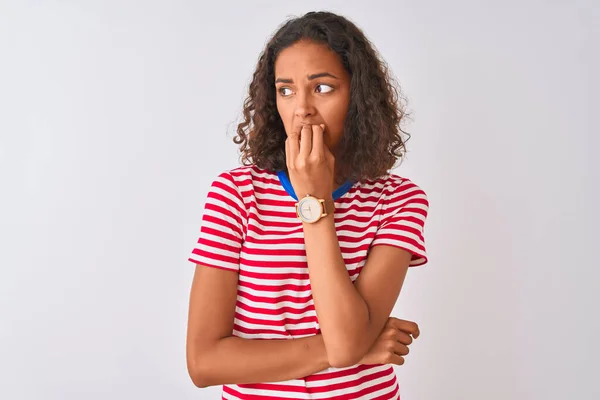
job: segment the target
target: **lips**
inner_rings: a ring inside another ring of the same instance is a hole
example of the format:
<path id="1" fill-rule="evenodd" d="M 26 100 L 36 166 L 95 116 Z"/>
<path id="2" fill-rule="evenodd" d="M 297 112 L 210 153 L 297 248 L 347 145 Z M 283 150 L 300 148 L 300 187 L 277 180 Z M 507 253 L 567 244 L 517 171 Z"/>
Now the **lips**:
<path id="1" fill-rule="evenodd" d="M 300 123 L 300 125 L 296 127 L 295 127 L 294 131 L 301 132 L 302 127 L 306 125 L 310 126 L 315 125 L 325 125 L 322 123 Z M 324 131 L 325 132 L 327 128 L 325 126 Z"/>

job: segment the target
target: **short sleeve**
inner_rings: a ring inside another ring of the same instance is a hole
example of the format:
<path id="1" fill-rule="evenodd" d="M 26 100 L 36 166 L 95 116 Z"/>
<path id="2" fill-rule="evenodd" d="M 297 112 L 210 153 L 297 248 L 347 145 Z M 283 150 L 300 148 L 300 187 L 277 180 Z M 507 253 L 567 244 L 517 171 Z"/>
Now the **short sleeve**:
<path id="1" fill-rule="evenodd" d="M 212 184 L 208 193 L 204 208 L 199 238 L 189 258 L 191 262 L 211 267 L 235 271 L 239 271 L 240 251 L 245 235 L 244 223 L 246 213 L 244 204 L 238 188 L 230 173 L 224 172 L 217 177 Z"/>
<path id="2" fill-rule="evenodd" d="M 390 185 L 390 190 L 386 195 L 379 227 L 371 246 L 382 245 L 389 245 L 409 251 L 412 255 L 409 266 L 418 266 L 426 264 L 428 260 L 425 246 L 424 233 L 425 222 L 428 214 L 429 204 L 426 193 L 419 187 L 406 178 L 400 184 Z"/>

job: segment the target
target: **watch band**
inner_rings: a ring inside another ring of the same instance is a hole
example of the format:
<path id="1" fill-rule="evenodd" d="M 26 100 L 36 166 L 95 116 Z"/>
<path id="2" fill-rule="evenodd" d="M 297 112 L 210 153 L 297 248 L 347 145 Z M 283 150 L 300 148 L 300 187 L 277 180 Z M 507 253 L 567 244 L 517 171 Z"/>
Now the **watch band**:
<path id="1" fill-rule="evenodd" d="M 335 210 L 335 205 L 333 200 L 331 200 L 319 199 L 320 204 L 321 203 L 323 211 L 321 215 L 321 217 L 331 214 L 334 214 Z"/>

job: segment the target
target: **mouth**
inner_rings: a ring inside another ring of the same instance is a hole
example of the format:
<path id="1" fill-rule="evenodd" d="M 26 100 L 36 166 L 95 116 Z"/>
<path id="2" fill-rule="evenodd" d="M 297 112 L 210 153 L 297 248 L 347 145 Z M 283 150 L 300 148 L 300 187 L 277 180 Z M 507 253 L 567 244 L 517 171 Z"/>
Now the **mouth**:
<path id="1" fill-rule="evenodd" d="M 310 124 L 306 123 L 301 123 L 300 125 L 296 127 L 296 131 L 298 132 L 302 132 L 301 131 L 304 126 L 308 126 L 312 128 L 313 125 L 322 125 L 324 126 L 323 131 L 325 134 L 327 130 L 327 128 L 324 124 L 320 123 L 314 123 Z"/>

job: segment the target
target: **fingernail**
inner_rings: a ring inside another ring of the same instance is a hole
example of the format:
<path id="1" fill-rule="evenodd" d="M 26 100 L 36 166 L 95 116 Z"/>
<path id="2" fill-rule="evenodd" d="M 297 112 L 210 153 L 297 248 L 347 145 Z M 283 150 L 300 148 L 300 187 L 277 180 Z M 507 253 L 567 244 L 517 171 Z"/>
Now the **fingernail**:
<path id="1" fill-rule="evenodd" d="M 318 125 L 322 128 L 320 129 L 323 129 L 324 131 L 325 125 L 323 124 Z"/>

